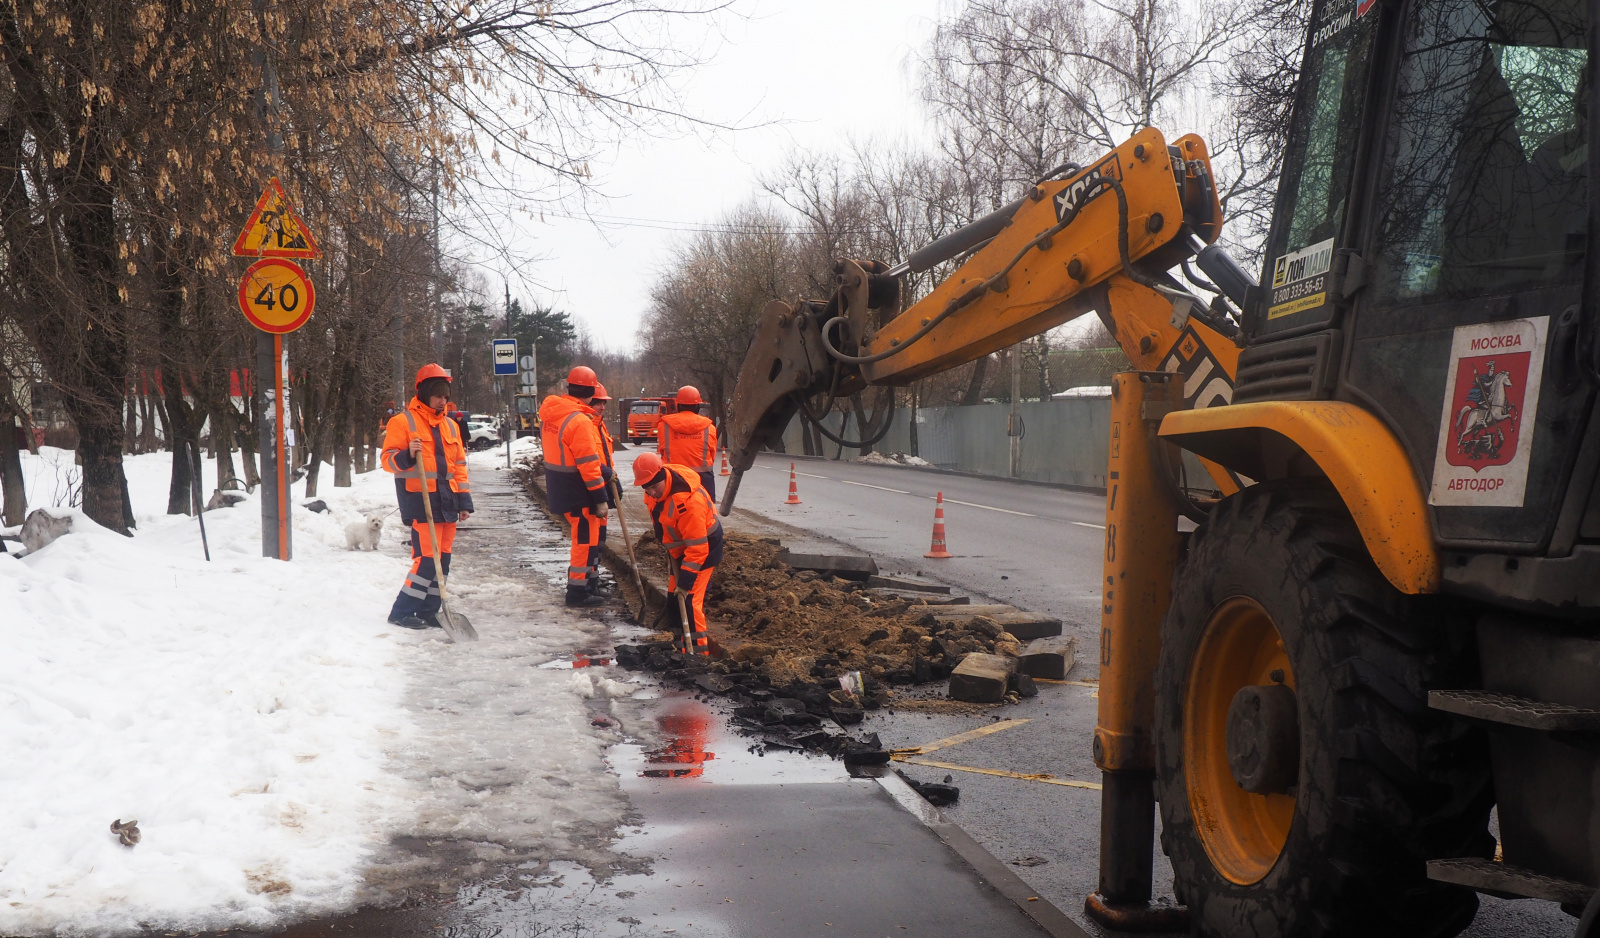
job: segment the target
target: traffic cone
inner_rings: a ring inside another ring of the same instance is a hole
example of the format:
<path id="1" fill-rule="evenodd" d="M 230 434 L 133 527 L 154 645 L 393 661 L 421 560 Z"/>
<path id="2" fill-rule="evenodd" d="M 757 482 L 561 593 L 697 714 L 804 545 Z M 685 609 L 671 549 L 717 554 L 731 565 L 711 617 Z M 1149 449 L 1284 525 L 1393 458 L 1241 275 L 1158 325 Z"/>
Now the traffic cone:
<path id="1" fill-rule="evenodd" d="M 954 556 L 946 550 L 946 534 L 942 492 L 938 492 L 937 498 L 930 551 L 923 555 L 927 558 L 940 559 L 947 559 Z"/>
<path id="2" fill-rule="evenodd" d="M 719 474 L 721 476 L 729 476 L 731 473 L 728 464 L 726 451 L 724 448 L 721 453 L 721 466 Z"/>
<path id="3" fill-rule="evenodd" d="M 788 496 L 784 504 L 791 504 L 789 505 L 801 504 L 801 500 L 798 496 L 796 478 L 794 464 L 791 463 L 789 486 L 789 491 Z"/>

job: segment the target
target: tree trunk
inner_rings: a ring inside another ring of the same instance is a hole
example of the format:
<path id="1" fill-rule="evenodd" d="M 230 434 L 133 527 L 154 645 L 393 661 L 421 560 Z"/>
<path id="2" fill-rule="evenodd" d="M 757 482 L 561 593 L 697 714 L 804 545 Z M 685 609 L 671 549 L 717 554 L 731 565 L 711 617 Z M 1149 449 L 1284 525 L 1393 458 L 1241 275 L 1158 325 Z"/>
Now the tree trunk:
<path id="1" fill-rule="evenodd" d="M 137 452 L 136 443 L 138 436 L 138 415 L 136 407 L 136 396 L 130 393 L 125 399 L 124 438 L 134 444 L 133 453 Z"/>
<path id="2" fill-rule="evenodd" d="M 149 450 L 153 452 L 161 448 L 166 448 L 172 446 L 173 434 L 171 421 L 164 402 L 162 396 L 152 396 L 152 405 L 159 420 L 161 432 L 158 446 L 155 440 Z"/>
<path id="3" fill-rule="evenodd" d="M 79 407 L 80 415 L 75 421 L 79 435 L 79 455 L 83 463 L 82 492 L 82 508 L 88 516 L 109 529 L 125 534 L 132 525 L 131 511 L 124 511 L 128 506 L 122 454 L 122 430 L 118 407 L 97 420 L 88 407 Z"/>
<path id="4" fill-rule="evenodd" d="M 920 394 L 923 382 L 919 378 L 910 389 L 910 418 L 908 424 L 908 438 L 909 456 L 920 456 L 918 429 L 917 419 L 920 402 Z"/>
<path id="5" fill-rule="evenodd" d="M 352 487 L 352 449 L 350 436 L 351 430 L 348 407 L 344 407 L 344 413 L 334 433 L 336 438 L 333 455 L 334 473 L 334 487 Z"/>
<path id="6" fill-rule="evenodd" d="M 8 410 L 0 409 L 0 494 L 3 498 L 3 522 L 9 526 L 21 525 L 26 517 L 26 497 L 14 416 Z"/>
<path id="7" fill-rule="evenodd" d="M 1049 365 L 1049 344 L 1046 335 L 1042 334 L 1038 337 L 1038 373 L 1039 401 L 1049 401 L 1053 392 L 1050 380 Z"/>
<path id="8" fill-rule="evenodd" d="M 191 409 L 183 399 L 181 378 L 174 374 L 163 374 L 162 388 L 170 435 L 168 441 L 172 455 L 172 466 L 167 515 L 192 513 L 191 486 L 198 482 L 192 478 L 192 469 L 187 450 L 188 443 L 194 439 Z"/>
<path id="9" fill-rule="evenodd" d="M 141 373 L 138 396 L 140 419 L 136 452 L 145 453 L 153 451 L 156 447 L 156 416 L 152 402 L 152 396 L 148 394 L 148 387 Z"/>
<path id="10" fill-rule="evenodd" d="M 977 359 L 974 363 L 974 369 L 967 389 L 960 402 L 960 406 L 974 406 L 983 402 L 983 388 L 990 356 L 984 356 Z"/>
<path id="11" fill-rule="evenodd" d="M 217 463 L 217 489 L 222 489 L 226 483 L 236 478 L 233 462 L 232 453 L 235 436 L 235 414 L 229 397 L 225 394 L 219 402 L 214 402 L 211 420 L 213 445 Z"/>

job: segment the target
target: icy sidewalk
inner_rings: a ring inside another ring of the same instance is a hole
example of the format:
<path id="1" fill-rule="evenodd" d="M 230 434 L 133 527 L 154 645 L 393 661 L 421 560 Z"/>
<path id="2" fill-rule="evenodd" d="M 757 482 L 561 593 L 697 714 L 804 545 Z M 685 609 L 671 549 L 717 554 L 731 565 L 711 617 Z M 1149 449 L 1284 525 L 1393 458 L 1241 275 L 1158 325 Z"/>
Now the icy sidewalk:
<path id="1" fill-rule="evenodd" d="M 448 866 L 512 858 L 597 860 L 625 804 L 601 758 L 608 731 L 592 728 L 567 674 L 530 667 L 584 644 L 604 624 L 566 616 L 551 597 L 548 553 L 532 540 L 559 536 L 509 497 L 493 497 L 493 459 L 473 457 L 483 510 L 458 537 L 455 594 L 484 637 L 477 645 L 455 646 L 383 621 L 407 565 L 408 545 L 391 515 L 379 554 L 346 551 L 343 525 L 394 505 L 392 478 L 381 471 L 358 477 L 353 489 L 322 489 L 331 515 L 295 508 L 295 561 L 286 564 L 259 557 L 259 503 L 206 513 L 213 562 L 203 561 L 196 520 L 164 513 L 170 456 L 157 454 L 127 460 L 139 534 L 123 539 L 78 516 L 74 532 L 25 560 L 0 556 L 0 922 L 6 935 L 81 934 L 266 927 L 451 883 Z M 25 467 L 35 503 L 48 502 L 72 455 L 50 450 Z M 142 842 L 123 848 L 108 828 L 117 819 L 138 819 Z"/>

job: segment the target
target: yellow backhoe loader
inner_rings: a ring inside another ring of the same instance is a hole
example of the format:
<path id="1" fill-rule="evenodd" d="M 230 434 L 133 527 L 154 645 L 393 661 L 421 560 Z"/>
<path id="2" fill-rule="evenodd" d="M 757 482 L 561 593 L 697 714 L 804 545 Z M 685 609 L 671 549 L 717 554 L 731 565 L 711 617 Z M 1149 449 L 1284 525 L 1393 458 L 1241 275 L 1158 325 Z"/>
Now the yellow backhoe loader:
<path id="1" fill-rule="evenodd" d="M 1600 425 L 1596 418 L 1600 267 L 1588 261 L 1592 206 L 1596 0 L 1320 0 L 1314 6 L 1262 277 L 1248 276 L 1216 244 L 1223 222 L 1204 141 L 1145 129 L 1093 164 L 1061 166 L 1016 202 L 899 262 L 839 261 L 836 292 L 826 300 L 768 304 L 753 338 L 733 398 L 727 436 L 734 474 L 721 507 L 730 511 L 741 475 L 795 416 L 872 385 L 899 386 L 983 356 L 1091 311 L 1099 316 L 1136 368 L 1113 382 L 1095 759 L 1103 774 L 1100 884 L 1085 909 L 1110 929 L 1185 928 L 1216 938 L 1450 936 L 1473 920 L 1479 893 L 1552 899 L 1580 918 L 1579 938 L 1600 936 L 1600 604 Z M 1150 901 L 1156 804 L 1180 909 Z M 927 296 L 902 311 L 900 275 L 967 258 Z M 1198 456 L 1209 478 L 1185 472 L 1181 449 Z"/>

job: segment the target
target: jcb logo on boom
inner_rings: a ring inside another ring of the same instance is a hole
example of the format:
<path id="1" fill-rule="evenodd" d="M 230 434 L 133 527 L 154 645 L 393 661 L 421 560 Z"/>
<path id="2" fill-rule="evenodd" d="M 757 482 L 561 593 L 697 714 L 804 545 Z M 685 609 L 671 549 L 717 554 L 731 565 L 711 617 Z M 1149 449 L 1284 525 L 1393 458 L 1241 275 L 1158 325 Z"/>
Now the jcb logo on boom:
<path id="1" fill-rule="evenodd" d="M 1111 190 L 1110 186 L 1100 184 L 1108 177 L 1121 180 L 1119 157 L 1113 156 L 1088 171 L 1056 195 L 1055 200 L 1058 222 L 1074 214 L 1086 203 Z"/>

